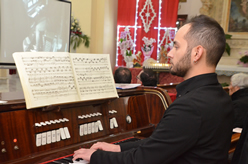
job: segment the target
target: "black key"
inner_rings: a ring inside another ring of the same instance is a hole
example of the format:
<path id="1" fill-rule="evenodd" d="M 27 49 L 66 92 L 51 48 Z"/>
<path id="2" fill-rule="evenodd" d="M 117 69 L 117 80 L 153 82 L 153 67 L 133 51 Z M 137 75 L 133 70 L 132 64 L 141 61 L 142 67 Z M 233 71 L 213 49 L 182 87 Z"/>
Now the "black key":
<path id="1" fill-rule="evenodd" d="M 58 159 L 60 160 L 52 161 L 59 164 L 69 164 L 69 161 L 62 159 Z"/>
<path id="2" fill-rule="evenodd" d="M 84 160 L 82 158 L 77 158 L 76 161 Z"/>
<path id="3" fill-rule="evenodd" d="M 45 164 L 56 164 L 58 163 L 50 162 L 48 163 Z"/>
<path id="4" fill-rule="evenodd" d="M 69 161 L 67 162 L 73 163 L 72 158 L 73 160 L 73 156 L 69 156 L 62 159 Z"/>

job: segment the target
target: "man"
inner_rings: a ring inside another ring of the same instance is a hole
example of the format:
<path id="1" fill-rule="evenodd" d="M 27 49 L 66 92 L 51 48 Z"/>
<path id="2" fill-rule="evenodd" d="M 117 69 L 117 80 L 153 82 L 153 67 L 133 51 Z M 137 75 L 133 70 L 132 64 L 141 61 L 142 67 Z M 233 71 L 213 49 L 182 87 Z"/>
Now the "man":
<path id="1" fill-rule="evenodd" d="M 116 83 L 131 83 L 132 76 L 131 72 L 128 68 L 122 67 L 118 67 L 115 72 L 114 75 L 115 84 Z"/>
<path id="2" fill-rule="evenodd" d="M 234 119 L 235 117 L 234 124 L 233 128 L 238 127 L 243 128 L 243 124 L 248 113 L 248 74 L 242 73 L 238 73 L 236 74 L 235 74 L 231 77 L 231 81 L 229 87 L 229 95 L 231 96 L 233 104 L 234 112 Z"/>
<path id="3" fill-rule="evenodd" d="M 231 99 L 222 88 L 218 81 L 215 72 L 215 68 L 225 49 L 225 35 L 223 30 L 219 24 L 214 20 L 204 15 L 200 15 L 193 18 L 185 25 L 179 29 L 174 40 L 174 46 L 168 55 L 172 64 L 171 70 L 171 74 L 183 77 L 186 80 L 176 86 L 177 92 L 177 98 L 169 107 L 165 112 L 160 122 L 150 137 L 136 142 L 129 142 L 118 145 L 103 143 L 96 143 L 89 149 L 80 149 L 75 152 L 73 159 L 82 158 L 88 161 L 92 164 L 108 163 L 121 164 L 206 164 L 222 164 L 227 163 L 228 153 L 232 134 L 233 112 L 231 105 Z"/>
<path id="4" fill-rule="evenodd" d="M 143 86 L 157 86 L 157 79 L 156 74 L 153 70 L 149 69 L 144 69 L 140 75 L 139 77 L 141 81 Z"/>

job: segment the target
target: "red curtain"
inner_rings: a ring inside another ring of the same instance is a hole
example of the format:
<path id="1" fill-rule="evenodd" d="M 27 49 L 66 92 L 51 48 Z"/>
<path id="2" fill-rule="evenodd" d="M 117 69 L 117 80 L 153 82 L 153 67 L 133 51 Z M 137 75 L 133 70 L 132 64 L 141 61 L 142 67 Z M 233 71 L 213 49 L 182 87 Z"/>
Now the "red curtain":
<path id="1" fill-rule="evenodd" d="M 148 39 L 153 38 L 156 40 L 156 43 L 153 43 L 154 49 L 153 53 L 152 53 L 151 57 L 156 60 L 157 58 L 158 33 L 158 29 L 153 28 L 158 27 L 159 11 L 159 6 L 160 0 L 155 0 L 151 0 L 154 11 L 156 14 L 156 16 L 152 22 L 148 32 L 146 33 L 144 29 L 141 17 L 139 15 L 143 8 L 146 2 L 146 0 L 139 0 L 137 9 L 136 4 L 137 0 L 118 0 L 118 9 L 117 26 L 134 26 L 135 24 L 136 8 L 138 12 L 137 15 L 138 17 L 137 22 L 137 26 L 141 26 L 141 28 L 137 28 L 137 31 L 135 53 L 139 51 L 141 51 L 141 47 L 142 47 L 144 43 L 142 39 L 143 37 L 147 37 Z M 161 17 L 160 23 L 161 23 L 160 27 L 176 27 L 177 14 L 178 10 L 178 6 L 179 0 L 161 0 L 162 1 L 161 6 L 161 14 L 160 19 Z M 120 52 L 120 50 L 118 47 L 117 65 L 120 66 L 125 66 L 125 62 Z M 133 41 L 134 39 L 134 35 L 135 29 L 133 28 L 129 28 L 130 30 L 130 34 L 132 38 Z M 160 30 L 160 43 L 162 39 L 165 32 L 165 30 Z M 121 27 L 118 32 L 120 37 L 121 30 L 122 31 L 124 31 L 125 27 Z M 142 15 L 145 16 L 144 12 Z M 142 56 L 143 61 L 144 57 Z M 150 15 L 153 16 L 153 14 Z"/>

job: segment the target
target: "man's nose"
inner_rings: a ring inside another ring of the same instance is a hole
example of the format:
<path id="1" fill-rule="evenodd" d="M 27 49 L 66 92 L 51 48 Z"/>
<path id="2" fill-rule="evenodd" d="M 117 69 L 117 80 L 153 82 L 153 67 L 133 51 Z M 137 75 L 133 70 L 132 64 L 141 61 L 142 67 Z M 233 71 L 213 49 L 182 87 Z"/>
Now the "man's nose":
<path id="1" fill-rule="evenodd" d="M 174 50 L 170 50 L 167 55 L 168 57 L 172 58 L 173 56 L 173 52 L 172 51 Z"/>

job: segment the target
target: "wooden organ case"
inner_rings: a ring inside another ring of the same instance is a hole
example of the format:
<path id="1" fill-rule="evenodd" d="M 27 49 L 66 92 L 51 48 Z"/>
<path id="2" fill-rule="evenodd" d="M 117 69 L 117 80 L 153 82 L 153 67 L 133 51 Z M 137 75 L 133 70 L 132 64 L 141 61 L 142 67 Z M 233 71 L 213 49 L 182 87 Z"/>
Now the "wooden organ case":
<path id="1" fill-rule="evenodd" d="M 63 104 L 27 110 L 24 100 L 20 100 L 10 101 L 6 104 L 1 105 L 0 112 L 0 163 L 3 164 L 41 163 L 71 154 L 81 147 L 89 147 L 94 143 L 99 141 L 114 142 L 132 137 L 145 138 L 151 134 L 168 106 L 171 102 L 169 95 L 162 89 L 154 87 L 139 87 L 135 89 L 123 90 L 118 90 L 119 98 L 95 100 L 75 103 Z"/>

